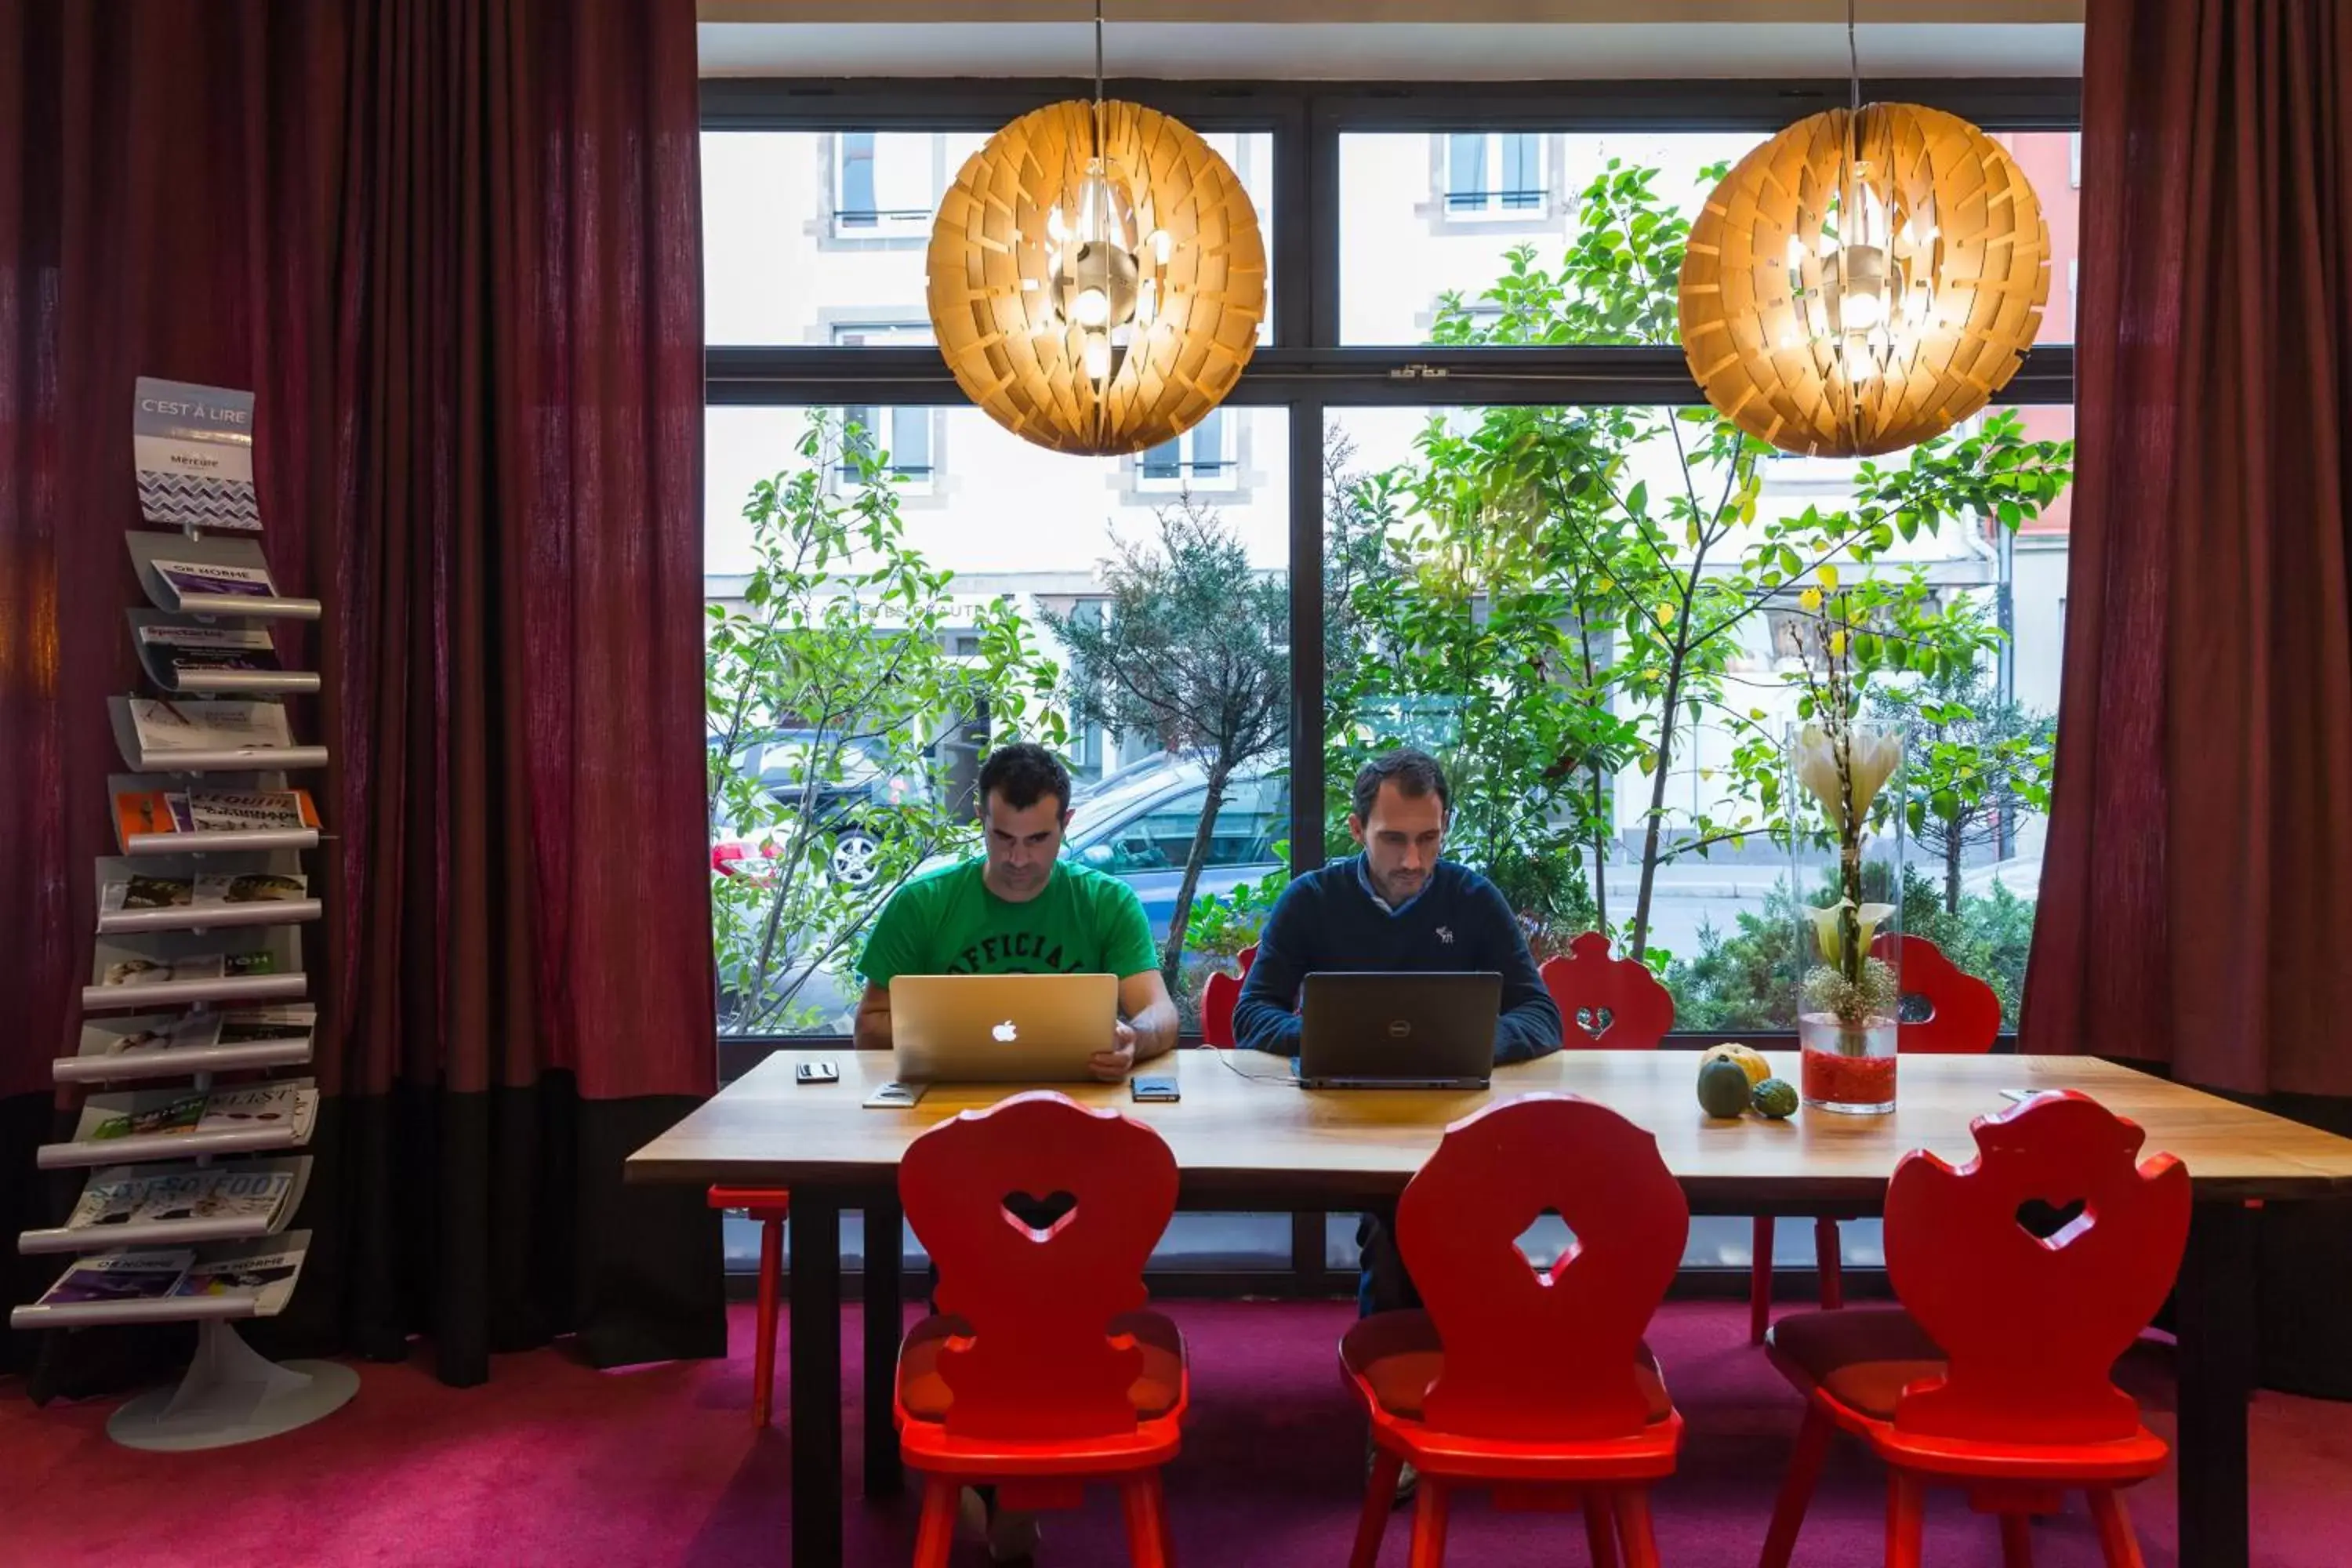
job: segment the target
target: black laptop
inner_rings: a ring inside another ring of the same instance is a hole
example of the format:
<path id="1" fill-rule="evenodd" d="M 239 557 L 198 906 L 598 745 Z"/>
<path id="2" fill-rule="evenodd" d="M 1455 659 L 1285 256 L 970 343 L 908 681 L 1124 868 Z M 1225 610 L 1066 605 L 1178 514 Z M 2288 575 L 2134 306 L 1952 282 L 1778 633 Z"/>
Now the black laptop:
<path id="1" fill-rule="evenodd" d="M 1293 1067 L 1303 1088 L 1484 1089 L 1490 1080 L 1502 986 L 1501 974 L 1493 972 L 1376 973 L 1309 973 L 1304 979 L 1299 1055 Z"/>

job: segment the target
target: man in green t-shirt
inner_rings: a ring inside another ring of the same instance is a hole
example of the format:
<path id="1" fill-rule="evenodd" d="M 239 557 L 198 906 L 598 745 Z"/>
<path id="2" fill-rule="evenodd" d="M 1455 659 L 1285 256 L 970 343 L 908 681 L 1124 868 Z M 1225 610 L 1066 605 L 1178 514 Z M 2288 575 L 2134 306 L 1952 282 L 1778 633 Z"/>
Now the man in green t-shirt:
<path id="1" fill-rule="evenodd" d="M 989 756 L 978 775 L 984 855 L 911 879 L 892 897 L 876 921 L 857 966 L 867 984 L 856 1018 L 855 1043 L 860 1049 L 888 1049 L 892 1043 L 888 983 L 898 974 L 1108 973 L 1118 977 L 1121 1023 L 1090 1065 L 1106 1082 L 1121 1080 L 1135 1064 L 1168 1051 L 1175 1042 L 1179 1017 L 1160 973 L 1148 919 L 1134 891 L 1118 879 L 1059 858 L 1070 813 L 1071 780 L 1064 763 L 1040 745 L 1017 742 Z"/>

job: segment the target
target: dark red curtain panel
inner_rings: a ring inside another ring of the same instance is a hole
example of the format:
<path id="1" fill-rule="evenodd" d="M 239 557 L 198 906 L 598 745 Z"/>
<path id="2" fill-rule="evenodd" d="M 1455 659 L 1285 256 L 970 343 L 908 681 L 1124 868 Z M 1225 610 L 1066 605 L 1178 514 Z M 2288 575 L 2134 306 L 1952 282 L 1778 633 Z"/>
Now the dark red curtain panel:
<path id="1" fill-rule="evenodd" d="M 700 296 L 697 89 L 692 0 L 375 0 L 375 4 L 85 5 L 0 0 L 0 934 L 24 1029 L 0 1028 L 0 1191 L 31 1191 L 30 1149 L 52 1118 L 47 1062 L 70 1047 L 74 997 L 89 965 L 91 856 L 106 848 L 107 694 L 134 685 L 120 611 L 136 596 L 119 534 L 136 521 L 128 432 L 131 379 L 142 373 L 257 387 L 266 546 L 279 581 L 327 605 L 310 645 L 326 693 L 299 722 L 328 742 L 326 922 L 305 939 L 321 1023 L 318 1075 L 329 1093 L 303 1223 L 318 1234 L 295 1310 L 256 1339 L 395 1356 L 422 1331 L 453 1382 L 485 1376 L 488 1353 L 571 1331 L 599 1363 L 724 1352 L 716 1226 L 694 1193 L 623 1188 L 620 1158 L 716 1087 L 700 741 Z"/>
<path id="2" fill-rule="evenodd" d="M 2346 452 L 2352 375 L 2352 10 L 2333 0 L 2090 0 L 2085 28 L 2083 231 L 2101 237 L 2081 258 L 2076 481 L 2057 782 L 2022 1026 L 2028 1049 L 2087 1051 L 2168 1063 L 2182 1079 L 2244 1092 L 2352 1095 L 2352 1055 L 2341 1035 L 2352 1003 L 2352 614 L 2347 614 Z"/>

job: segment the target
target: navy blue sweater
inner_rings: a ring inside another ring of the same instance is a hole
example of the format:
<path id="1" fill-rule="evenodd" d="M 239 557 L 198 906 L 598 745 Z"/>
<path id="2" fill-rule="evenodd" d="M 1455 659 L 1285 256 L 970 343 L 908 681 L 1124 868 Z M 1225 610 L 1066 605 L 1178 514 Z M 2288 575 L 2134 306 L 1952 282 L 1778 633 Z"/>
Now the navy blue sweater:
<path id="1" fill-rule="evenodd" d="M 1294 881 L 1278 900 L 1259 940 L 1258 951 L 1234 1010 L 1235 1040 L 1240 1047 L 1289 1056 L 1297 1052 L 1301 1024 L 1296 1014 L 1304 975 L 1314 971 L 1497 972 L 1504 978 L 1494 1058 L 1498 1064 L 1534 1058 L 1560 1048 L 1563 1026 L 1508 905 L 1491 882 L 1458 864 L 1440 860 L 1423 891 L 1392 915 L 1367 889 L 1359 855 L 1327 866 Z"/>

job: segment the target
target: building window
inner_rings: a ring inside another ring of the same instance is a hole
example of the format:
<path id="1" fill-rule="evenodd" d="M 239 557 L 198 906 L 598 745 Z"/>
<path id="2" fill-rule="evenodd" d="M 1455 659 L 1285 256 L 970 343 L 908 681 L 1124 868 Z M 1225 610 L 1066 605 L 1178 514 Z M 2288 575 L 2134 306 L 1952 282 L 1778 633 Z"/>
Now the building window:
<path id="1" fill-rule="evenodd" d="M 1543 136 L 1522 132 L 1455 133 L 1446 137 L 1444 205 L 1449 216 L 1474 216 L 1484 214 L 1521 215 L 1540 211 L 1546 196 L 1542 151 Z"/>
<path id="2" fill-rule="evenodd" d="M 936 134 L 854 131 L 835 135 L 831 231 L 838 238 L 926 238 L 940 195 L 941 139 Z"/>
<path id="3" fill-rule="evenodd" d="M 1239 468 L 1233 439 L 1233 424 L 1223 408 L 1211 411 L 1199 424 L 1175 439 L 1150 448 L 1139 458 L 1139 489 L 1160 491 L 1228 489 L 1237 487 Z"/>
<path id="4" fill-rule="evenodd" d="M 2082 182 L 2082 134 L 2078 131 L 2069 134 L 2070 187 L 2080 189 Z"/>
<path id="5" fill-rule="evenodd" d="M 851 456 L 857 449 L 870 450 L 880 459 L 881 472 L 892 481 L 917 493 L 929 493 L 936 477 L 933 464 L 931 409 L 924 406 L 868 405 L 851 405 L 843 410 L 845 432 L 843 458 L 836 467 L 835 479 L 841 489 L 855 488 L 860 481 L 860 468 Z"/>

